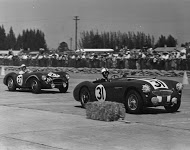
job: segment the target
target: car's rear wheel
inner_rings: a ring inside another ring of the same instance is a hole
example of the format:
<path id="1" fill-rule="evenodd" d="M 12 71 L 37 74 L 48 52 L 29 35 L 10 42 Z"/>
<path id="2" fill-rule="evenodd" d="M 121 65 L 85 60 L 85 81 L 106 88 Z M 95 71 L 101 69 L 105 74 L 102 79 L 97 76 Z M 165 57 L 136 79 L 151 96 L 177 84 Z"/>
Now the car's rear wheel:
<path id="1" fill-rule="evenodd" d="M 61 93 L 66 93 L 68 89 L 69 84 L 68 83 L 64 83 L 66 84 L 59 87 L 60 94 Z"/>
<path id="2" fill-rule="evenodd" d="M 32 79 L 31 82 L 31 88 L 33 93 L 37 94 L 41 92 L 41 87 L 40 82 L 36 79 Z"/>
<path id="3" fill-rule="evenodd" d="M 90 90 L 89 92 L 88 88 L 84 87 L 80 90 L 79 97 L 80 95 L 80 101 L 83 108 L 86 108 L 86 103 L 90 101 L 91 97 L 90 94 Z"/>
<path id="4" fill-rule="evenodd" d="M 15 91 L 16 90 L 16 86 L 13 78 L 11 77 L 10 76 L 7 80 L 7 86 L 9 91 Z"/>
<path id="5" fill-rule="evenodd" d="M 177 112 L 177 111 L 179 108 L 181 104 L 181 99 L 178 99 L 176 104 L 168 105 L 169 106 L 164 106 L 165 110 L 168 112 L 172 113 L 173 112 Z"/>
<path id="6" fill-rule="evenodd" d="M 142 99 L 140 95 L 137 91 L 133 90 L 131 90 L 127 93 L 126 97 L 125 106 L 128 113 L 136 114 L 141 113 L 143 108 L 143 104 Z"/>

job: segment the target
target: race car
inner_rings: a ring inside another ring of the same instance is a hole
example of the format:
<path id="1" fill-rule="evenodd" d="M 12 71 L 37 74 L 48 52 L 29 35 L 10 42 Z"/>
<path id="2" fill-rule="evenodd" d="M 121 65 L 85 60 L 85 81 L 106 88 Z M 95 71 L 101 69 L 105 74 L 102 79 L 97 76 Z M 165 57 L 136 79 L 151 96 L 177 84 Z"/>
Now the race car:
<path id="1" fill-rule="evenodd" d="M 79 101 L 84 109 L 87 102 L 98 101 L 102 102 L 105 101 L 112 101 L 119 102 L 124 104 L 127 112 L 133 114 L 142 113 L 143 107 L 150 107 L 163 106 L 169 112 L 176 112 L 179 108 L 181 104 L 181 100 L 183 84 L 176 81 L 170 80 L 151 78 L 147 78 L 127 77 L 123 76 L 119 77 L 118 75 L 113 75 L 109 81 L 106 81 L 101 79 L 93 81 L 84 81 L 78 84 L 73 91 L 73 95 L 76 101 Z"/>
<path id="2" fill-rule="evenodd" d="M 7 86 L 9 91 L 16 91 L 17 88 L 23 89 L 24 88 L 31 89 L 33 93 L 35 93 L 37 94 L 41 92 L 41 89 L 51 89 L 55 88 L 59 89 L 60 92 L 63 93 L 67 92 L 69 84 L 69 74 L 68 74 L 65 72 L 49 72 L 37 71 L 33 71 L 33 72 L 22 74 L 20 74 L 13 72 L 6 74 L 4 78 L 3 83 Z"/>

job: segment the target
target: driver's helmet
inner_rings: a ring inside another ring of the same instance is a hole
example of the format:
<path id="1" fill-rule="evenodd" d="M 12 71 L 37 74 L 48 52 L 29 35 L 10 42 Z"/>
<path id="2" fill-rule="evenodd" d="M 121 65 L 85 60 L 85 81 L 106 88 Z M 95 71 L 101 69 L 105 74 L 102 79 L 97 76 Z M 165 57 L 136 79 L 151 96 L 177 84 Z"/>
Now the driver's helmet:
<path id="1" fill-rule="evenodd" d="M 107 68 L 103 68 L 101 71 L 101 72 L 105 79 L 106 78 L 107 78 L 109 74 L 109 70 Z"/>
<path id="2" fill-rule="evenodd" d="M 25 71 L 26 70 L 26 66 L 27 65 L 23 64 L 20 66 L 21 70 Z"/>
<path id="3" fill-rule="evenodd" d="M 26 67 L 26 66 L 27 65 L 23 64 L 20 66 L 21 68 Z"/>
<path id="4" fill-rule="evenodd" d="M 26 66 L 27 65 L 23 64 L 19 67 L 22 68 L 26 68 Z"/>

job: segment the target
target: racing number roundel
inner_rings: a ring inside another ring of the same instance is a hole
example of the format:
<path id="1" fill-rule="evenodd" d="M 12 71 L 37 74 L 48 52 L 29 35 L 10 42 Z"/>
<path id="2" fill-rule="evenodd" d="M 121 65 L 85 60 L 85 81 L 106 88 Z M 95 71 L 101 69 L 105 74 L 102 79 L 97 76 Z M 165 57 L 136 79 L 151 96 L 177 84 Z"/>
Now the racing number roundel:
<path id="1" fill-rule="evenodd" d="M 105 101 L 106 97 L 106 91 L 103 85 L 98 85 L 95 89 L 95 95 L 97 100 L 101 102 Z"/>
<path id="2" fill-rule="evenodd" d="M 17 78 L 17 82 L 19 86 L 20 84 L 20 87 L 23 83 L 23 75 L 18 75 Z"/>

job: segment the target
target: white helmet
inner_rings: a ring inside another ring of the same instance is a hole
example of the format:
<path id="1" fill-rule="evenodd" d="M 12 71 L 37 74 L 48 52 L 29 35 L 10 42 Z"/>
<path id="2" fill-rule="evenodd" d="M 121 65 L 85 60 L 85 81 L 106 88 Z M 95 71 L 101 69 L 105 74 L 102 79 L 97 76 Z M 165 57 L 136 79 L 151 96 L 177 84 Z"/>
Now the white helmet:
<path id="1" fill-rule="evenodd" d="M 101 71 L 101 73 L 108 72 L 109 72 L 107 68 L 103 68 Z"/>
<path id="2" fill-rule="evenodd" d="M 26 66 L 27 65 L 23 64 L 22 63 L 21 68 L 26 67 Z"/>

